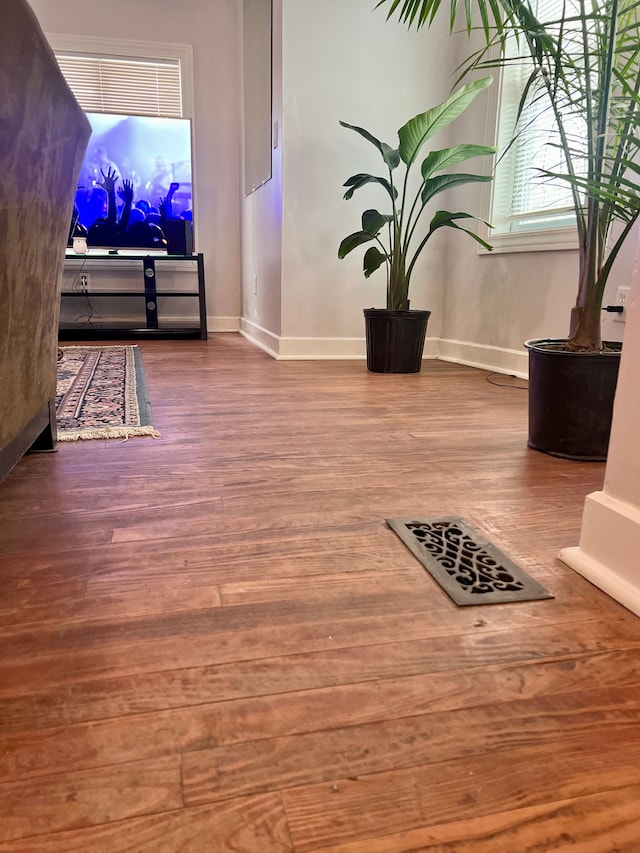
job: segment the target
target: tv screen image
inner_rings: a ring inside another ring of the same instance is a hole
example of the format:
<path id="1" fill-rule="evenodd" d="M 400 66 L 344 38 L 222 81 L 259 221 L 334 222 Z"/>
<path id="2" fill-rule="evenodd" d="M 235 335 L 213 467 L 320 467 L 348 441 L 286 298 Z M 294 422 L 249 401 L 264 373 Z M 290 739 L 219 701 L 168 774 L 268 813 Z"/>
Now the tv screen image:
<path id="1" fill-rule="evenodd" d="M 72 235 L 87 236 L 88 246 L 109 247 L 127 246 L 161 249 L 168 247 L 167 237 L 182 235 L 182 243 L 191 243 L 183 236 L 192 232 L 192 179 L 191 124 L 190 119 L 92 113 L 87 113 L 92 131 L 78 181 Z"/>

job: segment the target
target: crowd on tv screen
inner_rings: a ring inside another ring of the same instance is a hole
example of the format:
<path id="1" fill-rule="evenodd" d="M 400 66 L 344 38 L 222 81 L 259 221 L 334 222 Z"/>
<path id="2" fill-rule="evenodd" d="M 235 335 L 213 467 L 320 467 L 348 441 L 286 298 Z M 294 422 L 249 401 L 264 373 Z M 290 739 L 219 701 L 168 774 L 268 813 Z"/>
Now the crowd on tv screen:
<path id="1" fill-rule="evenodd" d="M 155 171 L 146 183 L 140 180 L 134 169 L 119 166 L 110 160 L 105 149 L 99 146 L 94 152 L 92 160 L 84 164 L 79 180 L 69 238 L 69 246 L 75 237 L 85 237 L 88 246 L 131 247 L 142 247 L 162 249 L 167 247 L 166 220 L 192 220 L 190 184 L 187 192 L 175 181 L 164 157 L 158 156 L 155 160 Z"/>

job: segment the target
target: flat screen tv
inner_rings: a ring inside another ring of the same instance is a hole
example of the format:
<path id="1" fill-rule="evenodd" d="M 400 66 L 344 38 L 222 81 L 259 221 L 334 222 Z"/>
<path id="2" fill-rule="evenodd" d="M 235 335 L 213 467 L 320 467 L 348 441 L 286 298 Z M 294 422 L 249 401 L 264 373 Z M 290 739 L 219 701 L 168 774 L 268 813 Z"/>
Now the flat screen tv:
<path id="1" fill-rule="evenodd" d="M 87 113 L 92 132 L 80 173 L 76 195 L 76 203 L 70 236 L 86 236 L 89 247 L 132 247 L 166 249 L 173 238 L 189 244 L 192 231 L 192 179 L 191 124 L 189 119 L 94 113 Z"/>

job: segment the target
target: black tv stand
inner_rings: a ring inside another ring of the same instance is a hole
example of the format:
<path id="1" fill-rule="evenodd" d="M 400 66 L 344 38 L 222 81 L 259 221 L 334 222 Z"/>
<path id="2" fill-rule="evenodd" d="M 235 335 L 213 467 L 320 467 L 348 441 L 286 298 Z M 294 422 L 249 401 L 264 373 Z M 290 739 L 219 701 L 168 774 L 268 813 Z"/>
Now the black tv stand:
<path id="1" fill-rule="evenodd" d="M 100 306 L 116 299 L 134 300 L 137 305 L 144 299 L 144 323 L 111 320 L 62 322 L 60 326 L 59 335 L 60 340 L 80 340 L 92 338 L 159 337 L 175 337 L 208 339 L 203 255 L 199 253 L 191 255 L 171 255 L 164 253 L 124 250 L 115 253 L 106 249 L 98 251 L 92 250 L 81 256 L 67 250 L 65 262 L 65 279 L 73 275 L 73 284 L 70 288 L 63 284 L 62 299 L 83 300 Z M 88 274 L 92 270 L 104 272 L 118 268 L 124 268 L 141 265 L 141 287 L 134 289 L 78 289 L 78 283 L 83 272 Z M 190 263 L 197 275 L 197 290 L 182 290 L 162 288 L 157 283 L 157 266 L 169 262 L 183 266 Z M 158 300 L 164 297 L 168 300 L 198 299 L 198 324 L 172 324 L 163 320 L 158 307 Z"/>

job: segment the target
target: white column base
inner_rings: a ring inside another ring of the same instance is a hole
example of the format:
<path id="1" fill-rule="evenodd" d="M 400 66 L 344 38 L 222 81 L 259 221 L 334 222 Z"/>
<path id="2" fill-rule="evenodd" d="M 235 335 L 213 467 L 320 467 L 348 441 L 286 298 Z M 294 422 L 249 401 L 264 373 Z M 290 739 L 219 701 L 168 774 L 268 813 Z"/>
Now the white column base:
<path id="1" fill-rule="evenodd" d="M 640 509 L 610 496 L 604 492 L 594 492 L 586 499 L 579 547 L 563 549 L 559 555 L 560 559 L 635 614 L 640 616 Z"/>

